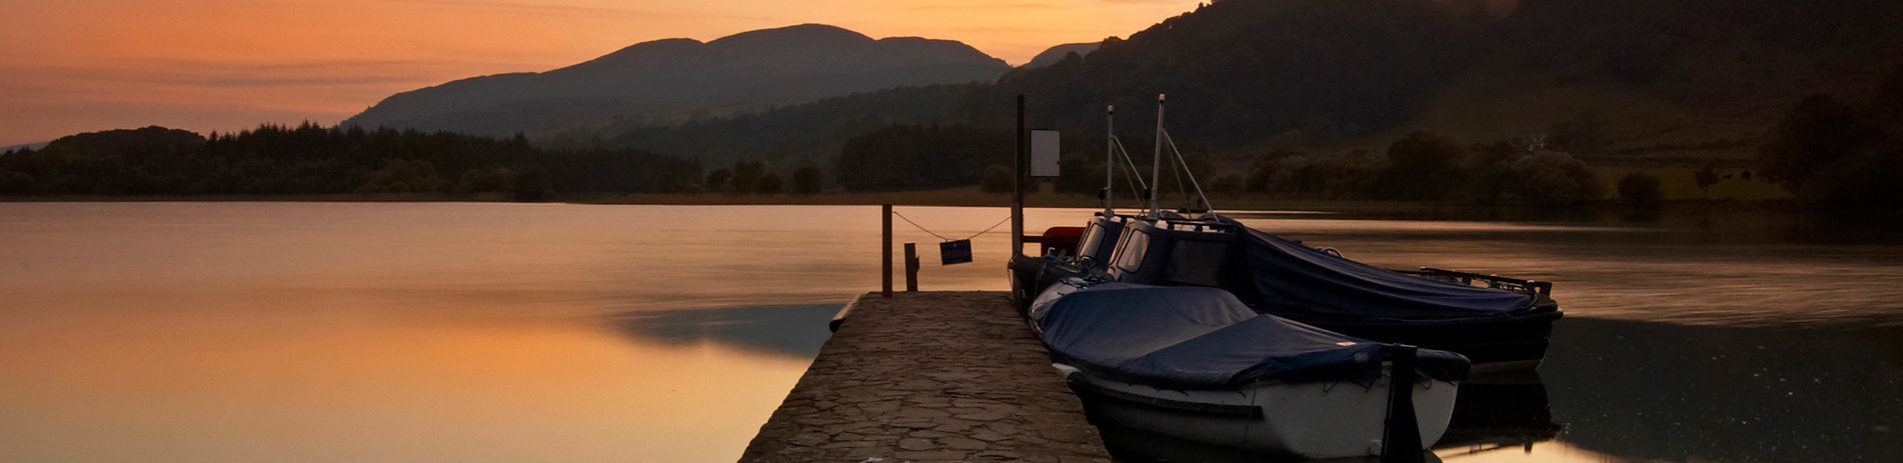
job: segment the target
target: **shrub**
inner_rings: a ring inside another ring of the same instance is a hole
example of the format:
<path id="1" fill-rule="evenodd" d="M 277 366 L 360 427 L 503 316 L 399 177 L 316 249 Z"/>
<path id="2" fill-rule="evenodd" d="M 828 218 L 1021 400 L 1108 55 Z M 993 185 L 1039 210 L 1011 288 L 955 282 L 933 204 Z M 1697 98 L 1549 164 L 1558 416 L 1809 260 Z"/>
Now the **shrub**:
<path id="1" fill-rule="evenodd" d="M 1551 151 L 1544 151 L 1516 159 L 1509 170 L 1514 179 L 1507 183 L 1508 191 L 1503 195 L 1518 203 L 1537 206 L 1561 206 L 1572 205 L 1595 199 L 1599 194 L 1596 176 L 1583 162 L 1566 153 Z"/>
<path id="2" fill-rule="evenodd" d="M 1658 177 L 1649 174 L 1636 172 L 1628 174 L 1620 179 L 1617 186 L 1620 199 L 1630 208 L 1640 210 L 1657 208 L 1662 198 L 1660 187 L 1661 182 Z"/>
<path id="3" fill-rule="evenodd" d="M 777 174 L 771 173 L 765 173 L 756 180 L 754 182 L 753 192 L 759 194 L 780 194 L 785 192 L 783 182 Z"/>
<path id="4" fill-rule="evenodd" d="M 794 172 L 792 178 L 792 192 L 795 194 L 815 194 L 821 191 L 823 183 L 819 169 L 812 167 L 803 167 Z"/>
<path id="5" fill-rule="evenodd" d="M 1000 165 L 994 164 L 986 167 L 983 173 L 981 184 L 981 191 L 989 193 L 1008 193 L 1012 192 L 1013 187 L 1012 170 Z"/>

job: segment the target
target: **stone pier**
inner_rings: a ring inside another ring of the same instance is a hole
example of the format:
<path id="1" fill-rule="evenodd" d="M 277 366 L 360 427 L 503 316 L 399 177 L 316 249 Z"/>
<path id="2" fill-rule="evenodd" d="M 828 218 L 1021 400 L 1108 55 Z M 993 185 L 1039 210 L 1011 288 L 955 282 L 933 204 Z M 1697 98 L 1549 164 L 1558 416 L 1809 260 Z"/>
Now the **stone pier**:
<path id="1" fill-rule="evenodd" d="M 888 299 L 874 292 L 860 297 L 839 330 L 826 343 L 818 357 L 746 449 L 741 462 L 943 462 L 956 461 L 1105 462 L 1110 460 L 1096 429 L 1087 423 L 1081 404 L 1051 367 L 1047 351 L 1010 306 L 1008 294 L 1001 292 L 901 292 Z"/>

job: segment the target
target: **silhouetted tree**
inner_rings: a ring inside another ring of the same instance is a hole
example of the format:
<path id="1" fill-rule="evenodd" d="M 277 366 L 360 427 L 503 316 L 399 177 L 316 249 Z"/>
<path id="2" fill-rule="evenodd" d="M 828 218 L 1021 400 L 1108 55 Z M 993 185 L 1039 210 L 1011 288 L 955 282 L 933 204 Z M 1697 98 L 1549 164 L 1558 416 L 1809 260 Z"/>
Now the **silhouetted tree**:
<path id="1" fill-rule="evenodd" d="M 732 167 L 733 175 L 730 181 L 732 185 L 732 191 L 739 193 L 751 193 L 757 191 L 757 183 L 765 174 L 765 168 L 763 163 L 758 161 L 736 161 Z"/>
<path id="2" fill-rule="evenodd" d="M 762 175 L 754 182 L 753 192 L 759 194 L 781 194 L 785 192 L 784 183 L 777 174 L 768 172 Z"/>
<path id="3" fill-rule="evenodd" d="M 1663 196 L 1660 190 L 1660 181 L 1658 177 L 1644 173 L 1635 172 L 1626 175 L 1619 180 L 1617 188 L 1619 196 L 1628 208 L 1636 210 L 1645 210 L 1657 208 Z"/>
<path id="4" fill-rule="evenodd" d="M 801 167 L 793 172 L 792 181 L 792 192 L 796 194 L 818 194 L 821 190 L 823 181 L 819 169 L 814 167 Z"/>
<path id="5" fill-rule="evenodd" d="M 1759 152 L 1760 174 L 1794 192 L 1800 191 L 1816 172 L 1846 157 L 1852 156 L 1861 150 L 1877 136 L 1876 126 L 1870 119 L 1857 114 L 1856 110 L 1836 99 L 1825 95 L 1814 95 L 1801 101 L 1774 126 Z"/>
<path id="6" fill-rule="evenodd" d="M 708 191 L 722 191 L 728 187 L 733 176 L 733 172 L 726 168 L 721 168 L 708 173 L 705 182 L 705 186 Z"/>
<path id="7" fill-rule="evenodd" d="M 1388 165 L 1380 180 L 1384 196 L 1392 199 L 1411 200 L 1433 200 L 1446 198 L 1460 181 L 1459 165 L 1463 154 L 1461 149 L 1449 140 L 1426 132 L 1416 131 L 1393 143 L 1387 151 Z"/>
<path id="8" fill-rule="evenodd" d="M 980 187 L 981 191 L 989 193 L 1011 193 L 1013 188 L 1012 170 L 1000 165 L 993 164 L 985 168 Z"/>

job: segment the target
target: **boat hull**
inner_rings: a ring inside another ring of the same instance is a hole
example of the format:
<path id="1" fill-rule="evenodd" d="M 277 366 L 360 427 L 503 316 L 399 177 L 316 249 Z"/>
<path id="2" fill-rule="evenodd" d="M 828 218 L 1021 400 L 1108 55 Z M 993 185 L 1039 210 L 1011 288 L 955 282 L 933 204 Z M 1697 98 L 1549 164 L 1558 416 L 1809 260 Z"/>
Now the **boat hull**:
<path id="1" fill-rule="evenodd" d="M 1385 376 L 1370 386 L 1340 382 L 1308 383 L 1270 383 L 1229 390 L 1167 390 L 1101 378 L 1061 364 L 1056 366 L 1079 394 L 1092 420 L 1190 441 L 1257 452 L 1316 459 L 1377 456 L 1383 453 L 1382 441 L 1389 400 L 1389 383 Z M 1423 450 L 1433 445 L 1447 431 L 1459 386 L 1452 382 L 1432 380 L 1413 385 L 1412 397 Z"/>
<path id="2" fill-rule="evenodd" d="M 1299 318 L 1299 314 L 1268 313 L 1284 316 L 1328 330 L 1373 341 L 1412 345 L 1424 348 L 1449 351 L 1467 356 L 1472 363 L 1472 371 L 1478 373 L 1534 370 L 1540 365 L 1549 346 L 1553 323 L 1563 317 L 1558 309 L 1547 309 L 1495 317 L 1449 320 L 1324 320 Z"/>

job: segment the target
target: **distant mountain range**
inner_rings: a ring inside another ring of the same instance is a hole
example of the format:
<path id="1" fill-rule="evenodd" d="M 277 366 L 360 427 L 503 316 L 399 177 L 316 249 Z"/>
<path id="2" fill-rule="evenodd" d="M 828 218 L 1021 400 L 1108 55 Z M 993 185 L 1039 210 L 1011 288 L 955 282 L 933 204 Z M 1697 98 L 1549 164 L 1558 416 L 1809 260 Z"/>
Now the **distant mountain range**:
<path id="1" fill-rule="evenodd" d="M 533 136 L 615 123 L 664 124 L 756 111 L 830 97 L 895 87 L 994 80 L 1011 67 L 961 42 L 901 36 L 876 40 L 856 32 L 827 25 L 808 24 L 736 34 L 704 43 L 690 39 L 664 39 L 636 44 L 584 63 L 540 73 L 513 73 L 470 78 L 393 95 L 342 123 L 346 126 L 410 128 L 499 136 L 522 132 Z"/>

